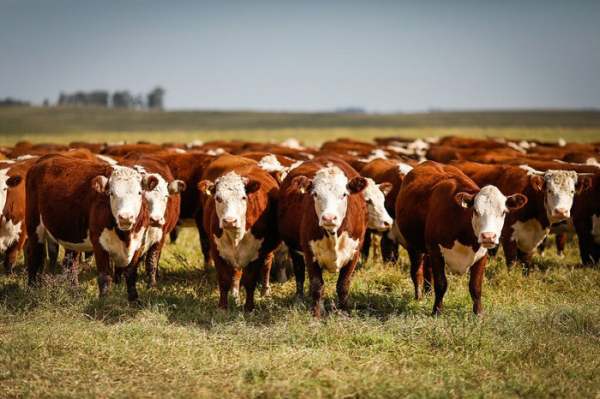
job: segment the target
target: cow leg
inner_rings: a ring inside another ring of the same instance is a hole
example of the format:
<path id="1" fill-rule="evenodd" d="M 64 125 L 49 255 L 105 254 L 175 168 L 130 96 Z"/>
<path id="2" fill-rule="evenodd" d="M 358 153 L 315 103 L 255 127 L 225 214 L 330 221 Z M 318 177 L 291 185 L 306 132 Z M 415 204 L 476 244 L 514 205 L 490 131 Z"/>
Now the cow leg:
<path id="1" fill-rule="evenodd" d="M 5 253 L 4 264 L 5 273 L 8 275 L 13 273 L 13 269 L 16 263 L 20 248 L 20 243 L 18 242 L 10 246 Z"/>
<path id="2" fill-rule="evenodd" d="M 275 276 L 276 281 L 279 283 L 285 283 L 288 279 L 286 272 L 286 267 L 290 261 L 288 248 L 282 243 L 274 252 L 274 259 L 272 267 L 272 271 Z"/>
<path id="3" fill-rule="evenodd" d="M 261 297 L 269 297 L 271 294 L 270 279 L 271 267 L 273 262 L 274 256 L 273 251 L 267 255 L 267 256 L 262 267 L 261 276 L 262 276 L 261 285 Z"/>
<path id="4" fill-rule="evenodd" d="M 362 249 L 361 247 L 360 265 L 362 266 L 362 264 L 366 263 L 368 259 L 371 245 L 371 241 L 372 235 L 371 231 L 367 229 L 365 233 Z"/>
<path id="5" fill-rule="evenodd" d="M 121 283 L 123 274 L 123 268 L 115 266 L 114 271 L 114 283 L 118 285 Z"/>
<path id="6" fill-rule="evenodd" d="M 349 293 L 350 281 L 350 277 L 351 277 L 355 267 L 357 258 L 355 259 L 342 268 L 340 271 L 336 287 L 337 292 L 339 300 L 339 307 L 343 315 L 350 315 L 350 313 L 347 302 Z"/>
<path id="7" fill-rule="evenodd" d="M 300 303 L 304 302 L 304 293 L 305 271 L 305 263 L 304 256 L 291 249 L 290 248 L 289 253 L 292 260 L 295 277 L 296 283 L 296 293 L 295 302 Z"/>
<path id="8" fill-rule="evenodd" d="M 433 273 L 434 285 L 435 298 L 432 315 L 437 315 L 443 313 L 443 298 L 447 289 L 447 279 L 445 273 L 445 262 L 441 253 L 437 252 L 430 252 L 429 255 L 432 269 Z"/>
<path id="9" fill-rule="evenodd" d="M 423 262 L 424 254 L 420 253 L 415 249 L 411 247 L 407 248 L 411 265 L 410 272 L 412 281 L 414 286 L 415 298 L 416 300 L 421 301 L 422 299 L 423 270 Z"/>
<path id="10" fill-rule="evenodd" d="M 240 282 L 243 274 L 243 270 L 241 269 L 233 269 L 231 292 L 237 306 L 241 305 L 240 304 L 240 292 L 239 294 L 240 286 Z"/>
<path id="11" fill-rule="evenodd" d="M 213 259 L 215 263 L 215 268 L 217 273 L 220 295 L 218 307 L 222 310 L 228 310 L 228 295 L 232 287 L 233 283 L 233 277 L 235 270 L 221 259 L 219 255 L 214 254 Z"/>
<path id="12" fill-rule="evenodd" d="M 558 256 L 562 259 L 564 258 L 564 251 L 566 246 L 567 238 L 567 233 L 560 233 L 562 234 L 558 234 L 555 236 L 557 252 Z"/>
<path id="13" fill-rule="evenodd" d="M 514 265 L 518 262 L 518 250 L 516 241 L 508 240 L 502 240 L 502 243 L 505 254 L 507 269 L 510 271 Z"/>
<path id="14" fill-rule="evenodd" d="M 170 243 L 173 244 L 176 242 L 179 235 L 181 231 L 181 227 L 177 226 L 169 233 L 170 241 Z"/>
<path id="15" fill-rule="evenodd" d="M 399 258 L 399 253 L 398 244 L 392 240 L 388 237 L 386 232 L 382 235 L 380 247 L 381 249 L 382 258 L 385 263 L 396 263 Z"/>
<path id="16" fill-rule="evenodd" d="M 242 283 L 246 291 L 246 300 L 244 308 L 248 312 L 253 312 L 255 309 L 254 298 L 254 294 L 261 270 L 264 265 L 260 265 L 260 263 L 256 264 L 253 262 L 246 267 L 242 276 Z M 254 262 L 261 262 L 260 259 Z"/>
<path id="17" fill-rule="evenodd" d="M 65 255 L 63 259 L 63 267 L 67 280 L 72 287 L 79 287 L 78 276 L 78 268 L 80 257 L 80 252 L 68 250 L 65 250 Z"/>
<path id="18" fill-rule="evenodd" d="M 105 251 L 99 243 L 96 245 L 94 245 L 94 256 L 96 264 L 97 272 L 97 277 L 99 290 L 99 294 L 101 298 L 107 294 L 111 284 L 113 280 L 113 276 L 110 263 L 110 258 L 108 252 Z"/>
<path id="19" fill-rule="evenodd" d="M 56 271 L 57 266 L 58 262 L 57 263 L 59 251 L 59 244 L 53 239 L 49 237 L 47 237 L 47 244 L 48 258 L 49 260 L 48 265 L 48 269 L 53 272 Z"/>
<path id="20" fill-rule="evenodd" d="M 164 239 L 151 247 L 146 254 L 145 262 L 145 266 L 147 277 L 147 285 L 148 289 L 152 289 L 156 287 L 156 282 L 157 268 L 161 254 L 162 247 L 164 244 Z"/>
<path id="21" fill-rule="evenodd" d="M 530 274 L 533 270 L 533 253 L 529 252 L 528 253 L 524 252 L 519 249 L 518 250 L 518 257 L 521 262 L 523 269 L 523 273 L 527 275 L 528 276 L 530 276 Z"/>
<path id="22" fill-rule="evenodd" d="M 432 291 L 434 278 L 433 280 L 433 272 L 430 259 L 428 255 L 424 255 L 423 260 L 423 272 L 424 286 L 425 294 L 427 295 L 431 293 Z"/>
<path id="23" fill-rule="evenodd" d="M 129 302 L 139 302 L 139 296 L 136 287 L 137 280 L 138 274 L 138 267 L 139 259 L 135 259 L 128 265 L 122 269 L 126 284 L 128 299 Z M 135 255 L 134 258 L 138 258 Z"/>
<path id="24" fill-rule="evenodd" d="M 541 256 L 545 256 L 545 252 L 547 241 L 548 236 L 546 236 L 538 246 L 537 249 L 539 255 Z"/>
<path id="25" fill-rule="evenodd" d="M 35 286 L 38 272 L 42 270 L 44 265 L 44 261 L 46 257 L 46 249 L 45 236 L 44 239 L 39 242 L 34 238 L 29 240 L 29 244 L 27 250 L 28 278 L 28 282 L 29 286 Z"/>
<path id="26" fill-rule="evenodd" d="M 320 318 L 324 310 L 323 298 L 324 290 L 324 281 L 322 275 L 322 269 L 320 265 L 309 260 L 307 263 L 307 266 L 310 284 L 310 289 L 311 295 L 313 299 L 313 305 L 312 310 L 313 314 L 316 318 Z"/>
<path id="27" fill-rule="evenodd" d="M 482 284 L 485 272 L 486 265 L 487 261 L 487 255 L 484 255 L 481 259 L 476 262 L 470 269 L 469 291 L 473 302 L 473 312 L 477 315 L 483 315 L 483 311 L 481 302 Z"/>

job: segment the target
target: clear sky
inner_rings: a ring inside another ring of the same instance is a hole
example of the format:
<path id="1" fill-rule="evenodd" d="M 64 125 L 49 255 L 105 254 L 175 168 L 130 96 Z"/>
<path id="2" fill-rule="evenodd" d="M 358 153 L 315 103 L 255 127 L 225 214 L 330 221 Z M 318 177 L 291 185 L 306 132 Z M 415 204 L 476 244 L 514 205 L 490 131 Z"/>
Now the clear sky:
<path id="1" fill-rule="evenodd" d="M 165 104 L 168 109 L 233 109 L 290 111 L 322 111 L 357 105 L 376 112 L 421 111 L 432 108 L 449 109 L 600 108 L 600 0 L 592 0 L 412 1 L 242 0 L 192 1 L 160 0 L 0 0 L 0 98 L 13 97 L 39 104 L 46 98 L 55 103 L 60 92 L 128 89 L 134 94 L 147 93 L 159 84 L 166 90 Z"/>

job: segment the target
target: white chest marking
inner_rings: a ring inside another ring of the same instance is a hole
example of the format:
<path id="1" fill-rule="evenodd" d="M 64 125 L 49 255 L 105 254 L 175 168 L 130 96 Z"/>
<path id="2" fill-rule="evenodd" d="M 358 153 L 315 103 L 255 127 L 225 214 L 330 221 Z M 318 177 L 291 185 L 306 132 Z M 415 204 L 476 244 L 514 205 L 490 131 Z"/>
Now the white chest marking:
<path id="1" fill-rule="evenodd" d="M 592 233 L 594 237 L 594 241 L 596 244 L 600 244 L 600 216 L 592 215 L 592 224 L 593 228 L 592 229 Z"/>
<path id="2" fill-rule="evenodd" d="M 514 232 L 511 238 L 512 241 L 516 241 L 518 248 L 522 251 L 528 253 L 533 251 L 543 240 L 547 235 L 550 229 L 551 228 L 543 229 L 540 222 L 536 219 L 531 219 L 523 223 L 519 221 L 512 225 Z"/>
<path id="3" fill-rule="evenodd" d="M 119 267 L 125 267 L 130 263 L 136 251 L 141 247 L 143 239 L 145 235 L 145 228 L 143 228 L 138 232 L 132 234 L 130 245 L 127 247 L 125 242 L 119 238 L 114 229 L 109 230 L 106 227 L 101 234 L 99 240 L 99 242 L 104 249 L 108 252 L 111 260 Z"/>
<path id="4" fill-rule="evenodd" d="M 476 253 L 470 246 L 461 245 L 458 241 L 455 241 L 453 247 L 449 249 L 439 244 L 442 255 L 449 270 L 453 273 L 462 275 L 466 273 L 469 268 L 486 254 L 487 251 L 482 245 Z"/>
<path id="5" fill-rule="evenodd" d="M 162 228 L 158 227 L 154 227 L 150 226 L 147 231 L 142 247 L 141 255 L 147 253 L 150 248 L 155 244 L 161 241 L 163 236 L 163 232 Z"/>
<path id="6" fill-rule="evenodd" d="M 359 239 L 352 239 L 345 230 L 339 237 L 335 234 L 331 236 L 326 234 L 322 239 L 310 241 L 309 244 L 314 255 L 314 261 L 316 261 L 326 270 L 332 273 L 339 273 L 340 269 L 348 263 L 353 257 L 358 249 Z"/>
<path id="7" fill-rule="evenodd" d="M 249 230 L 240 238 L 226 231 L 225 230 L 220 238 L 218 238 L 214 235 L 215 244 L 219 255 L 233 267 L 237 269 L 243 269 L 250 263 L 258 258 L 259 254 L 259 250 L 265 238 L 259 239 L 255 238 L 253 234 Z"/>
<path id="8" fill-rule="evenodd" d="M 0 227 L 0 253 L 4 253 L 9 247 L 19 240 L 21 231 L 22 222 L 18 222 L 17 224 L 13 224 L 12 220 L 6 220 L 6 218 Z"/>

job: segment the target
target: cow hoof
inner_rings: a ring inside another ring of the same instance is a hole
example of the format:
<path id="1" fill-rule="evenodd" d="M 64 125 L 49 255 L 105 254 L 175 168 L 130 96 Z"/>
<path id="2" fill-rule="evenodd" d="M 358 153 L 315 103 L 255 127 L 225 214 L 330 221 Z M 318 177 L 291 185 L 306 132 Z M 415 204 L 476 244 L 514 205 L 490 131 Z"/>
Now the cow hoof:
<path id="1" fill-rule="evenodd" d="M 349 311 L 345 310 L 341 310 L 343 311 L 339 311 L 338 314 L 343 317 L 350 317 L 350 315 Z"/>
<path id="2" fill-rule="evenodd" d="M 304 296 L 300 295 L 296 295 L 294 303 L 296 304 L 294 305 L 300 305 L 304 304 L 305 301 Z"/>
<path id="3" fill-rule="evenodd" d="M 264 297 L 270 297 L 271 295 L 271 288 L 269 285 L 269 287 L 261 289 L 261 296 Z"/>

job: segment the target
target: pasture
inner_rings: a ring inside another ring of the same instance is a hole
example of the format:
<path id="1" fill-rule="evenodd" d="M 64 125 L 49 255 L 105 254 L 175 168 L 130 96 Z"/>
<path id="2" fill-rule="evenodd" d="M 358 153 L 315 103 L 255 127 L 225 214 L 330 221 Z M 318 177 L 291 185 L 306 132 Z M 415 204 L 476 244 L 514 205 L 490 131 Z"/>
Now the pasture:
<path id="1" fill-rule="evenodd" d="M 431 317 L 432 296 L 421 302 L 414 301 L 407 254 L 402 250 L 398 264 L 385 264 L 372 258 L 353 275 L 348 301 L 353 314 L 348 318 L 336 313 L 335 276 L 325 274 L 326 313 L 321 321 L 314 320 L 306 306 L 294 305 L 294 278 L 283 284 L 273 283 L 271 298 L 257 298 L 257 311 L 248 315 L 230 299 L 230 312 L 219 311 L 216 271 L 203 265 L 197 231 L 186 227 L 175 244 L 166 244 L 159 266 L 157 290 L 147 291 L 141 266 L 138 287 L 141 303 L 129 305 L 124 284 L 112 286 L 107 298 L 99 299 L 94 265 L 82 267 L 79 290 L 70 289 L 62 272 L 46 273 L 41 286 L 31 291 L 27 286 L 27 272 L 21 254 L 14 275 L 0 277 L 0 396 L 7 397 L 469 397 L 598 397 L 600 392 L 600 306 L 597 299 L 600 288 L 600 270 L 582 267 L 575 239 L 568 242 L 564 260 L 557 257 L 551 237 L 545 257 L 535 256 L 536 269 L 528 279 L 518 270 L 507 271 L 502 252 L 488 262 L 482 297 L 485 316 L 473 317 L 467 276 L 449 276 L 443 316 Z M 476 137 L 501 136 L 587 141 L 600 140 L 600 126 L 593 112 L 589 123 L 527 124 L 491 123 L 487 126 L 442 124 L 435 113 L 430 124 L 349 127 L 343 124 L 292 128 L 290 123 L 272 127 L 250 122 L 242 126 L 180 125 L 162 130 L 120 127 L 80 125 L 70 120 L 62 132 L 13 116 L 20 123 L 7 124 L 7 111 L 2 111 L 0 144 L 13 144 L 20 139 L 66 143 L 75 140 L 146 140 L 156 142 L 223 139 L 280 140 L 293 136 L 311 145 L 336 137 L 370 138 L 395 134 L 413 137 L 460 135 Z"/>

